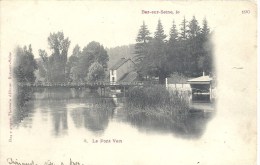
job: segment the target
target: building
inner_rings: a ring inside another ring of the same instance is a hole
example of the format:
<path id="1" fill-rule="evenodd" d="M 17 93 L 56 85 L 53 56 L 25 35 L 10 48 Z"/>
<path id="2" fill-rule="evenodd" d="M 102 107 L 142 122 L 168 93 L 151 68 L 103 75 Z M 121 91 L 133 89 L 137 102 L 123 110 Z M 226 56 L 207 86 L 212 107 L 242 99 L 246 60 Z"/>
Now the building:
<path id="1" fill-rule="evenodd" d="M 179 77 L 181 76 L 175 76 L 177 77 L 172 77 L 166 78 L 166 87 L 169 91 L 170 90 L 176 91 L 174 90 L 181 91 L 191 91 L 191 89 L 190 84 L 186 81 L 189 79 L 185 78 L 180 77 L 182 78 Z"/>
<path id="2" fill-rule="evenodd" d="M 135 64 L 131 59 L 121 58 L 117 63 L 110 68 L 109 72 L 110 78 L 110 82 L 113 83 L 122 82 L 126 81 L 129 82 L 134 81 L 135 78 L 136 80 L 137 74 L 135 71 Z"/>
<path id="3" fill-rule="evenodd" d="M 192 93 L 192 101 L 202 101 L 211 102 L 213 98 L 212 85 L 212 78 L 203 74 L 203 76 L 188 80 L 187 82 L 190 84 Z"/>

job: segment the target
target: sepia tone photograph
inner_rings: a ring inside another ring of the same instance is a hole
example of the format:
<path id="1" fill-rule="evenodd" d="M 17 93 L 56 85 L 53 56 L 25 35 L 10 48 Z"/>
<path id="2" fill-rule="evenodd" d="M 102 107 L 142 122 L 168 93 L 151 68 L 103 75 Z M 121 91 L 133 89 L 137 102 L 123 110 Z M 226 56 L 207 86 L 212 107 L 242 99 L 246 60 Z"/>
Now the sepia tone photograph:
<path id="1" fill-rule="evenodd" d="M 7 165 L 123 165 L 170 164 L 192 165 L 196 164 L 211 165 L 233 164 L 240 165 L 257 163 L 256 151 L 257 127 L 257 99 L 256 95 L 257 89 L 257 44 L 256 40 L 257 14 L 257 2 L 249 1 L 144 1 L 140 2 L 124 1 L 35 1 L 0 1 L 1 73 L 1 119 L 0 164 Z"/>

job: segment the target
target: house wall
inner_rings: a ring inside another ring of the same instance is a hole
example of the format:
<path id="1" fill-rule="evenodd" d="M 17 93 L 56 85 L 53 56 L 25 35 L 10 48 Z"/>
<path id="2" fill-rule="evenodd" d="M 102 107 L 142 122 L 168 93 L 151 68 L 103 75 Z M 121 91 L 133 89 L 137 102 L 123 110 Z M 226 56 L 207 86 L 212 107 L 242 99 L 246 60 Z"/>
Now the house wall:
<path id="1" fill-rule="evenodd" d="M 109 71 L 110 77 L 110 82 L 113 82 L 113 76 L 114 78 L 114 82 L 116 82 L 122 78 L 125 74 L 130 72 L 134 70 L 134 63 L 130 60 L 129 60 L 126 62 L 116 70 L 111 70 Z"/>
<path id="2" fill-rule="evenodd" d="M 168 90 L 173 90 L 173 91 L 177 90 L 184 91 L 191 91 L 191 87 L 190 84 L 167 84 L 166 86 Z"/>
<path id="3" fill-rule="evenodd" d="M 110 70 L 110 82 L 113 82 L 113 76 L 114 78 L 114 82 L 118 81 L 117 80 L 117 70 Z"/>

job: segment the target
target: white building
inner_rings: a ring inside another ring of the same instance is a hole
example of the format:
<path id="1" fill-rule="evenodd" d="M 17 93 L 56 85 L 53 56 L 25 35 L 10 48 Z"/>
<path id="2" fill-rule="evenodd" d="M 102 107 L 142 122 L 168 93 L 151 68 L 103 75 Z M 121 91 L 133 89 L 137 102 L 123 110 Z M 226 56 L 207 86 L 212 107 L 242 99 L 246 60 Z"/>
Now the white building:
<path id="1" fill-rule="evenodd" d="M 115 65 L 111 67 L 109 72 L 110 76 L 110 82 L 112 83 L 116 83 L 120 81 L 124 81 L 124 80 L 127 76 L 127 80 L 130 81 L 131 77 L 130 79 L 129 76 L 134 77 L 133 75 L 134 67 L 135 63 L 130 59 L 121 58 Z"/>

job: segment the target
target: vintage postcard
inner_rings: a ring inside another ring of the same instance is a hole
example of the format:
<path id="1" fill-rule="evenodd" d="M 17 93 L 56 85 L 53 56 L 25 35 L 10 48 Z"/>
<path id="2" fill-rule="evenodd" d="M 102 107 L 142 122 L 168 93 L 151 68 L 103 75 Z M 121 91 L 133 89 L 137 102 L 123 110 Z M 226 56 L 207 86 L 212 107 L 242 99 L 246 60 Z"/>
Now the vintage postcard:
<path id="1" fill-rule="evenodd" d="M 178 165 L 257 165 L 257 5 L 255 1 L 110 1 L 33 1 L 0 1 L 0 60 L 1 64 L 0 131 L 0 165 L 6 165 Z"/>

